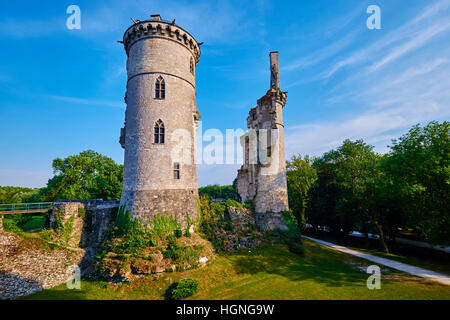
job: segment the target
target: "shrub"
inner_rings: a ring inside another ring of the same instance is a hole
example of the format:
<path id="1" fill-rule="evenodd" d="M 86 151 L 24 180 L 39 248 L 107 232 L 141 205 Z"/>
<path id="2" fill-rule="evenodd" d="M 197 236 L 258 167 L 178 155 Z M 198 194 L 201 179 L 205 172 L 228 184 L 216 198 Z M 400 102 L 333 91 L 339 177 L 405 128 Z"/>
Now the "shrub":
<path id="1" fill-rule="evenodd" d="M 181 251 L 182 251 L 179 245 L 175 236 L 174 235 L 170 235 L 167 237 L 168 243 L 167 250 L 163 252 L 163 254 L 166 258 L 170 258 L 175 261 L 179 259 L 181 256 Z"/>
<path id="2" fill-rule="evenodd" d="M 131 236 L 127 236 L 122 239 L 122 242 L 114 247 L 114 250 L 119 253 L 132 254 L 136 256 L 140 255 L 142 250 L 143 249 L 147 247 L 152 246 L 153 243 L 152 240 L 148 240 L 143 237 L 144 236 L 138 235 L 135 235 Z"/>
<path id="3" fill-rule="evenodd" d="M 198 281 L 193 279 L 184 279 L 180 281 L 180 282 L 172 284 L 168 289 L 166 293 L 166 297 L 169 299 L 174 300 L 179 300 L 193 295 L 197 292 L 198 286 Z"/>
<path id="4" fill-rule="evenodd" d="M 175 237 L 180 238 L 183 234 L 182 230 L 180 229 L 176 229 L 174 232 Z"/>
<path id="5" fill-rule="evenodd" d="M 202 246 L 180 246 L 175 236 L 171 235 L 167 237 L 168 242 L 167 249 L 163 253 L 164 257 L 172 259 L 173 263 L 178 265 L 184 263 L 185 265 L 193 267 L 197 265 L 200 257 L 200 253 L 203 248 Z"/>
<path id="6" fill-rule="evenodd" d="M 24 233 L 22 229 L 17 225 L 17 221 L 12 219 L 3 219 L 3 227 L 6 232 L 11 232 L 15 233 L 19 235 L 23 235 Z"/>
<path id="7" fill-rule="evenodd" d="M 79 207 L 78 210 L 78 215 L 81 219 L 85 220 L 86 212 L 85 208 L 83 207 Z"/>
<path id="8" fill-rule="evenodd" d="M 54 235 L 54 231 L 52 230 L 43 230 L 39 232 L 40 239 L 41 237 L 43 240 L 50 241 L 52 240 Z"/>
<path id="9" fill-rule="evenodd" d="M 281 213 L 283 218 L 289 230 L 285 231 L 281 231 L 279 232 L 281 237 L 285 240 L 290 240 L 292 241 L 302 243 L 301 232 L 293 215 L 291 211 L 285 211 Z"/>
<path id="10" fill-rule="evenodd" d="M 179 223 L 172 217 L 164 215 L 155 215 L 154 219 L 152 220 L 148 229 L 148 231 L 152 236 L 156 236 L 162 238 L 164 238 L 171 234 L 177 230 L 181 230 L 181 227 Z"/>
<path id="11" fill-rule="evenodd" d="M 282 214 L 283 219 L 287 226 L 288 230 L 277 230 L 278 234 L 282 240 L 288 247 L 290 251 L 297 254 L 302 255 L 304 254 L 304 250 L 302 246 L 302 240 L 301 233 L 294 216 L 291 211 L 283 211 Z"/>
<path id="12" fill-rule="evenodd" d="M 191 237 L 190 229 L 191 225 L 191 221 L 190 220 L 189 215 L 187 215 L 187 224 L 186 229 L 184 233 L 185 236 L 187 237 Z"/>
<path id="13" fill-rule="evenodd" d="M 234 230 L 229 211 L 229 207 L 244 207 L 244 205 L 232 200 L 212 203 L 210 199 L 206 197 L 202 197 L 199 201 L 200 217 L 201 224 L 200 225 L 200 229 L 212 243 L 216 250 L 222 250 L 226 241 L 226 235 L 224 235 L 223 230 L 230 231 Z"/>
<path id="14" fill-rule="evenodd" d="M 291 251 L 291 252 L 299 255 L 303 255 L 304 253 L 304 249 L 302 245 L 293 241 L 287 241 L 285 242 L 288 247 L 289 251 Z"/>
<path id="15" fill-rule="evenodd" d="M 129 210 L 126 210 L 124 206 L 120 206 L 117 213 L 114 225 L 115 227 L 115 235 L 120 236 L 124 235 L 130 232 L 131 231 L 132 223 L 132 218 Z"/>

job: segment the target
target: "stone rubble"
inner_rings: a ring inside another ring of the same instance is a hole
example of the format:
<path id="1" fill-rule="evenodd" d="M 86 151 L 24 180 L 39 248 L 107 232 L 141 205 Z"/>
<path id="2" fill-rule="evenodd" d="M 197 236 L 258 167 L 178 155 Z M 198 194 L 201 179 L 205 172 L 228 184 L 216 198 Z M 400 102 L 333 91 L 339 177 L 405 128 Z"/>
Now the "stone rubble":
<path id="1" fill-rule="evenodd" d="M 35 241 L 28 239 L 24 240 L 18 235 L 0 230 L 0 299 L 9 299 L 27 295 L 38 291 L 56 286 L 67 282 L 68 278 L 67 270 L 70 266 L 79 264 L 82 260 L 84 256 L 84 250 L 69 250 L 58 248 L 52 249 L 41 246 Z"/>

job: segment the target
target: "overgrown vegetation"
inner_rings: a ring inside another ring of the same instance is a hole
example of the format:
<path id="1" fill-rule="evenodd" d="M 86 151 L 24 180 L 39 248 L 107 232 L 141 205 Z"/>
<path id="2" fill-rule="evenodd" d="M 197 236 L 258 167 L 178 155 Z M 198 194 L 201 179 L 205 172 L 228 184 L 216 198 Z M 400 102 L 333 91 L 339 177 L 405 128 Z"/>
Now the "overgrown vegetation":
<path id="1" fill-rule="evenodd" d="M 289 230 L 276 230 L 282 240 L 287 246 L 291 252 L 298 254 L 302 254 L 304 253 L 302 245 L 302 241 L 301 234 L 298 223 L 292 213 L 292 211 L 283 211 L 282 214 L 283 219 L 288 229 Z"/>
<path id="2" fill-rule="evenodd" d="M 21 235 L 25 232 L 37 232 L 48 228 L 48 214 L 24 213 L 23 214 L 5 215 L 3 222 L 4 227 L 5 231 L 17 233 Z"/>
<path id="3" fill-rule="evenodd" d="M 213 246 L 219 251 L 224 249 L 227 239 L 226 233 L 221 231 L 231 231 L 233 228 L 231 218 L 229 212 L 229 207 L 231 206 L 242 207 L 242 204 L 237 202 L 238 201 L 231 200 L 216 202 L 212 202 L 209 196 L 202 196 L 199 200 L 199 215 L 200 231 L 204 233 L 208 239 L 212 242 Z"/>
<path id="4" fill-rule="evenodd" d="M 197 292 L 198 286 L 198 281 L 194 279 L 184 279 L 179 282 L 175 283 L 174 283 L 169 287 L 166 293 L 166 298 L 170 300 L 179 300 L 193 295 Z"/>
<path id="5" fill-rule="evenodd" d="M 183 269 L 187 269 L 195 267 L 199 264 L 200 252 L 203 248 L 199 246 L 181 246 L 178 242 L 177 238 L 173 235 L 169 235 L 167 238 L 168 242 L 167 248 L 163 252 L 164 257 L 172 259 L 172 261 L 175 265 L 179 265 L 179 266 L 183 265 Z"/>
<path id="6" fill-rule="evenodd" d="M 62 211 L 58 208 L 54 208 L 55 214 L 55 219 L 53 223 L 53 228 L 58 235 L 58 237 L 62 240 L 67 244 L 69 241 L 73 231 L 73 225 L 75 216 L 73 215 L 66 221 L 64 221 Z"/>
<path id="7" fill-rule="evenodd" d="M 217 251 L 232 251 L 237 250 L 241 247 L 240 240 L 243 239 L 248 243 L 252 243 L 256 245 L 264 238 L 262 233 L 257 230 L 254 222 L 247 221 L 232 220 L 230 208 L 234 208 L 240 210 L 246 209 L 248 215 L 253 217 L 254 211 L 253 205 L 250 203 L 243 204 L 234 200 L 228 200 L 224 201 L 212 202 L 210 198 L 206 196 L 200 198 L 198 203 L 199 207 L 199 231 L 205 235 L 207 239 L 211 242 Z"/>
<path id="8" fill-rule="evenodd" d="M 120 261 L 120 269 L 124 270 L 133 263 L 137 262 L 141 266 L 145 266 L 138 270 L 148 270 L 138 272 L 150 273 L 150 270 L 142 260 L 146 260 L 155 263 L 154 270 L 168 271 L 185 270 L 196 267 L 199 263 L 200 253 L 204 250 L 203 246 L 197 245 L 183 245 L 187 238 L 180 225 L 174 218 L 164 215 L 157 215 L 150 221 L 145 223 L 138 217 L 132 217 L 128 210 L 121 206 L 118 211 L 109 237 L 104 245 L 103 249 L 99 251 L 96 257 L 99 262 L 99 268 L 100 274 L 105 274 L 109 266 L 117 264 L 109 262 L 111 259 Z M 153 261 L 155 256 L 157 261 Z"/>

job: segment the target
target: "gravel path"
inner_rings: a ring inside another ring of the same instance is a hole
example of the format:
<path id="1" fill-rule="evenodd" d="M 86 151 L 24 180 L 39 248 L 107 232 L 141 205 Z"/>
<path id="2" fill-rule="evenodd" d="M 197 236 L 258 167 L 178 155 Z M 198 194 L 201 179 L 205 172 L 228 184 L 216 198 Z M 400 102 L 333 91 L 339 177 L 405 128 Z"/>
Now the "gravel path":
<path id="1" fill-rule="evenodd" d="M 431 280 L 439 282 L 446 285 L 450 285 L 450 277 L 447 275 L 429 270 L 417 267 L 403 263 L 388 259 L 361 252 L 329 242 L 313 238 L 306 236 L 301 236 L 304 238 L 328 247 L 334 250 L 349 254 L 367 260 L 404 272 L 420 277 Z"/>

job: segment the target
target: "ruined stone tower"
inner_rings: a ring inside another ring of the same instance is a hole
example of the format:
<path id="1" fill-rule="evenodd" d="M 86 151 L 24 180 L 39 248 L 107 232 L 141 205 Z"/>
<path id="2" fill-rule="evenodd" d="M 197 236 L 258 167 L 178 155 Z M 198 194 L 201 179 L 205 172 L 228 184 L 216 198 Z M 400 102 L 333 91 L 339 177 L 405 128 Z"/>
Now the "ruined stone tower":
<path id="1" fill-rule="evenodd" d="M 121 202 L 134 216 L 139 216 L 146 222 L 157 214 L 171 215 L 185 226 L 188 214 L 191 220 L 196 219 L 198 191 L 195 143 L 196 128 L 200 116 L 196 107 L 195 70 L 200 58 L 199 43 L 186 31 L 173 22 L 163 21 L 159 15 L 152 15 L 150 20 L 138 21 L 125 31 L 123 42 L 127 57 L 127 79 L 125 126 L 121 130 L 120 143 L 125 150 L 123 187 Z"/>
<path id="2" fill-rule="evenodd" d="M 242 202 L 249 201 L 254 202 L 258 225 L 264 229 L 285 228 L 280 212 L 288 210 L 288 201 L 285 160 L 284 141 L 283 108 L 286 102 L 287 93 L 280 90 L 278 52 L 270 52 L 270 89 L 257 102 L 257 107 L 251 108 L 247 120 L 248 132 L 241 137 L 241 144 L 243 148 L 244 162 L 238 173 L 237 182 L 237 190 Z"/>

